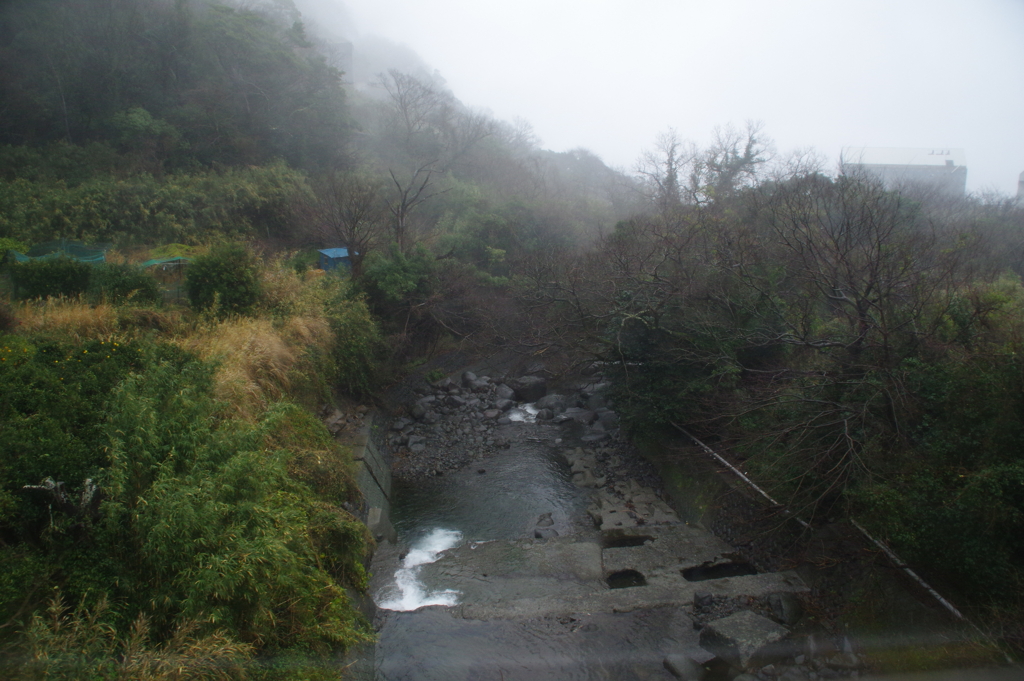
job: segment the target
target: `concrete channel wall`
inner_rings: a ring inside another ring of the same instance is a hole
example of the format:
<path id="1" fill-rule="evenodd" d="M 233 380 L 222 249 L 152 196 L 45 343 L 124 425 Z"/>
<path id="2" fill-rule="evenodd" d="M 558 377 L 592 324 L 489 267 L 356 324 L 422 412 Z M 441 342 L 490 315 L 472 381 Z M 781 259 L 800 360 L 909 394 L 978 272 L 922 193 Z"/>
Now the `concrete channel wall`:
<path id="1" fill-rule="evenodd" d="M 352 442 L 352 456 L 358 466 L 356 477 L 358 486 L 364 497 L 366 505 L 365 523 L 375 538 L 379 541 L 383 539 L 393 542 L 397 540 L 391 520 L 391 496 L 392 490 L 391 461 L 386 442 L 388 415 L 378 411 L 369 412 L 362 428 Z"/>

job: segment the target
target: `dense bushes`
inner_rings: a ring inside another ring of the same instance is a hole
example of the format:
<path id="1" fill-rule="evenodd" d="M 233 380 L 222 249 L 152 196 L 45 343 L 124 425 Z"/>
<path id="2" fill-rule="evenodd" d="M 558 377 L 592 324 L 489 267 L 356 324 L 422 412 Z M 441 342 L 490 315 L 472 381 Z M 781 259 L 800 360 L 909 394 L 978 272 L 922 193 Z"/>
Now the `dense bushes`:
<path id="1" fill-rule="evenodd" d="M 103 299 L 109 302 L 128 302 L 140 304 L 154 304 L 162 301 L 160 287 L 155 278 L 137 266 L 126 264 L 103 264 L 94 266 L 91 275 L 89 289 L 93 298 L 98 300 Z"/>
<path id="2" fill-rule="evenodd" d="M 64 257 L 45 260 L 37 260 L 9 265 L 10 276 L 16 292 L 22 298 L 76 297 L 87 292 L 94 301 L 125 302 L 148 304 L 161 302 L 160 284 L 150 275 L 136 266 L 125 264 L 105 264 L 92 265 Z"/>
<path id="3" fill-rule="evenodd" d="M 65 257 L 46 260 L 34 260 L 22 263 L 11 263 L 8 268 L 17 294 L 24 298 L 71 297 L 83 294 L 88 288 L 92 272 L 91 265 Z"/>
<path id="4" fill-rule="evenodd" d="M 297 672 L 307 679 L 327 675 L 329 655 L 369 636 L 368 626 L 348 602 L 346 590 L 367 588 L 364 560 L 372 540 L 363 524 L 341 505 L 360 502 L 348 458 L 314 415 L 289 400 L 318 408 L 337 386 L 350 392 L 372 390 L 380 345 L 377 327 L 366 306 L 341 277 L 302 277 L 282 259 L 263 264 L 243 245 L 215 247 L 192 272 L 220 304 L 221 316 L 177 314 L 168 330 L 173 341 L 136 340 L 124 335 L 125 304 L 146 297 L 148 275 L 123 264 L 92 268 L 93 292 L 109 302 L 91 305 L 82 300 L 56 299 L 13 306 L 11 324 L 23 334 L 0 336 L 0 518 L 0 619 L 21 624 L 22 637 L 13 642 L 27 657 L 2 660 L 0 675 L 12 678 L 71 678 L 100 673 L 123 679 L 144 671 L 158 677 L 171 659 L 188 665 L 197 678 L 232 678 L 247 671 L 251 656 L 273 655 L 289 664 L 260 666 L 260 677 L 271 679 Z M 252 285 L 244 302 L 231 296 L 246 277 Z M 85 650 L 95 658 L 71 660 L 63 652 Z"/>
<path id="5" fill-rule="evenodd" d="M 702 203 L 684 200 L 652 205 L 650 212 L 620 224 L 593 253 L 533 259 L 515 282 L 525 304 L 551 315 L 531 328 L 552 344 L 573 345 L 611 364 L 615 405 L 628 429 L 645 434 L 674 423 L 700 436 L 720 438 L 723 450 L 792 511 L 815 524 L 854 515 L 934 580 L 988 607 L 1024 608 L 1024 500 L 1021 453 L 1024 449 L 1024 387 L 1019 357 L 1024 331 L 1024 290 L 1018 276 L 993 268 L 990 253 L 1020 221 L 1022 211 L 998 210 L 968 198 L 954 211 L 859 178 L 796 173 Z"/>
<path id="6" fill-rule="evenodd" d="M 193 308 L 199 310 L 213 307 L 222 314 L 250 312 L 260 299 L 261 293 L 258 265 L 255 255 L 241 244 L 225 244 L 214 248 L 207 254 L 196 258 L 189 267 L 186 283 L 186 291 Z"/>
<path id="7" fill-rule="evenodd" d="M 0 236 L 31 242 L 39 242 L 61 237 L 86 241 L 111 241 L 122 245 L 144 243 L 198 243 L 217 233 L 230 238 L 251 237 L 286 237 L 292 226 L 291 204 L 309 191 L 302 174 L 280 163 L 260 167 L 248 167 L 215 171 L 200 171 L 157 178 L 147 175 L 138 175 L 126 178 L 110 175 L 95 175 L 76 185 L 50 179 L 30 180 L 22 176 L 8 182 L 0 182 Z"/>
<path id="8" fill-rule="evenodd" d="M 113 656 L 130 634 L 131 623 L 142 616 L 154 641 L 165 641 L 178 629 L 237 661 L 249 646 L 263 651 L 301 649 L 305 655 L 323 655 L 367 637 L 366 629 L 345 598 L 345 587 L 365 588 L 361 562 L 369 540 L 362 525 L 336 504 L 352 495 L 352 483 L 343 463 L 335 476 L 306 481 L 296 460 L 312 450 L 320 461 L 344 460 L 321 424 L 285 405 L 271 409 L 266 418 L 250 423 L 223 417 L 223 406 L 212 397 L 214 369 L 172 346 L 96 341 L 79 346 L 5 336 L 0 363 L 4 428 L 0 449 L 16 455 L 0 468 L 0 552 L 6 569 L 0 584 L 3 619 L 23 617 L 41 604 L 49 588 L 59 586 L 67 602 L 83 604 L 76 613 L 66 613 L 58 602 L 50 621 L 76 617 L 83 625 L 102 615 L 104 635 L 96 654 Z M 35 620 L 27 643 L 52 656 L 66 642 L 45 618 Z M 117 661 L 89 660 L 90 669 Z"/>

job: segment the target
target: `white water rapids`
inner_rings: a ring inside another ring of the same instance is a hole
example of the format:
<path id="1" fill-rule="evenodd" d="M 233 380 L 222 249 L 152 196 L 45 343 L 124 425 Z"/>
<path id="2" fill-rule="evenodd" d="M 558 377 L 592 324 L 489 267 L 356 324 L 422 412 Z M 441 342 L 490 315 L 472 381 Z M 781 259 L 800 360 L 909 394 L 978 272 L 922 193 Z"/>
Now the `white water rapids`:
<path id="1" fill-rule="evenodd" d="M 435 562 L 444 551 L 458 545 L 463 536 L 461 532 L 440 528 L 436 528 L 416 543 L 408 552 L 395 574 L 394 590 L 379 603 L 380 608 L 398 611 L 411 611 L 426 606 L 436 605 L 451 606 L 457 604 L 459 592 L 454 590 L 444 590 L 428 592 L 419 578 L 419 572 L 422 565 Z"/>

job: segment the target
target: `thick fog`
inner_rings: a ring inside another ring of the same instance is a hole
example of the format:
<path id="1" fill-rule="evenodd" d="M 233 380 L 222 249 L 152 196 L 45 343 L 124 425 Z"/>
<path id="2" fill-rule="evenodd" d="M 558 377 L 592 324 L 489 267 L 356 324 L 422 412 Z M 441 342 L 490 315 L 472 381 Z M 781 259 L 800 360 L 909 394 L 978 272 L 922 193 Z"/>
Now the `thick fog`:
<path id="1" fill-rule="evenodd" d="M 373 69 L 393 68 L 439 74 L 462 102 L 506 120 L 529 120 L 544 146 L 558 151 L 585 146 L 613 165 L 628 169 L 661 132 L 673 127 L 680 137 L 704 143 L 715 127 L 758 120 L 781 152 L 812 146 L 834 164 L 843 146 L 964 148 L 970 190 L 1015 193 L 1024 162 L 1024 4 L 1018 0 L 868 0 L 838 2 L 815 0 L 693 2 L 678 0 L 522 0 L 504 3 L 473 0 L 296 0 L 308 20 L 354 43 L 353 79 L 365 79 Z"/>

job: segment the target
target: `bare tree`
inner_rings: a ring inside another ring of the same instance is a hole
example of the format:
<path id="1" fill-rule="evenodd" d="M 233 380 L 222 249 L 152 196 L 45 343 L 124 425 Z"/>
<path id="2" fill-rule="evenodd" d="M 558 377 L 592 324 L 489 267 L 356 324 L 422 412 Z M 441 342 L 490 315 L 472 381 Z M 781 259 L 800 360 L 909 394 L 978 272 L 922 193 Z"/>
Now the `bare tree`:
<path id="1" fill-rule="evenodd" d="M 755 208 L 769 231 L 770 247 L 788 267 L 790 289 L 785 312 L 778 315 L 788 327 L 778 338 L 782 342 L 844 348 L 855 363 L 864 350 L 873 350 L 871 361 L 886 367 L 892 360 L 893 346 L 901 336 L 919 336 L 928 330 L 922 326 L 924 309 L 945 306 L 962 264 L 963 243 L 946 243 L 899 193 L 885 190 L 880 185 L 850 178 L 829 179 L 815 174 L 767 189 L 755 196 Z M 739 268 L 747 283 L 766 292 L 747 268 Z M 823 326 L 812 321 L 822 317 L 823 305 L 829 319 L 843 323 Z"/>
<path id="2" fill-rule="evenodd" d="M 683 142 L 672 129 L 658 136 L 653 150 L 644 153 L 638 163 L 636 170 L 646 190 L 647 198 L 664 218 L 678 211 L 683 204 L 701 205 L 730 197 L 743 187 L 753 186 L 773 156 L 771 142 L 763 135 L 761 123 L 748 122 L 744 130 L 740 131 L 730 126 L 714 129 L 712 145 L 702 150 L 691 142 Z"/>
<path id="3" fill-rule="evenodd" d="M 434 171 L 431 167 L 432 163 L 427 163 L 416 169 L 406 183 L 400 180 L 393 170 L 389 170 L 389 174 L 395 187 L 395 191 L 391 198 L 386 199 L 386 204 L 393 217 L 392 226 L 395 241 L 402 252 L 406 252 L 410 246 L 409 223 L 410 214 L 419 206 L 428 200 L 448 190 L 444 190 L 431 192 L 427 190 L 430 185 Z"/>
<path id="4" fill-rule="evenodd" d="M 379 77 L 378 82 L 388 95 L 385 116 L 408 158 L 419 161 L 430 157 L 437 170 L 446 171 L 462 159 L 482 140 L 494 134 L 498 129 L 498 123 L 487 115 L 470 111 L 457 100 L 450 92 L 435 84 L 396 70 L 391 70 Z"/>
<path id="5" fill-rule="evenodd" d="M 644 153 L 638 162 L 636 170 L 642 181 L 642 185 L 645 189 L 646 197 L 658 210 L 663 217 L 667 216 L 676 211 L 682 206 L 683 198 L 680 177 L 698 156 L 692 144 L 682 142 L 674 129 L 670 129 L 657 137 L 654 149 Z"/>
<path id="6" fill-rule="evenodd" d="M 356 173 L 331 173 L 326 175 L 316 184 L 314 210 L 318 228 L 323 238 L 338 241 L 348 248 L 351 261 L 353 278 L 361 277 L 363 261 L 369 252 L 380 246 L 387 229 L 387 205 L 384 198 L 384 185 L 375 178 Z"/>
<path id="7" fill-rule="evenodd" d="M 378 82 L 388 94 L 391 115 L 396 126 L 401 132 L 406 147 L 412 146 L 415 137 L 421 133 L 428 131 L 438 108 L 445 99 L 445 93 L 439 91 L 432 85 L 411 75 L 392 69 L 378 77 Z"/>

